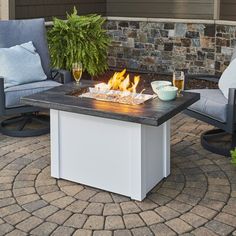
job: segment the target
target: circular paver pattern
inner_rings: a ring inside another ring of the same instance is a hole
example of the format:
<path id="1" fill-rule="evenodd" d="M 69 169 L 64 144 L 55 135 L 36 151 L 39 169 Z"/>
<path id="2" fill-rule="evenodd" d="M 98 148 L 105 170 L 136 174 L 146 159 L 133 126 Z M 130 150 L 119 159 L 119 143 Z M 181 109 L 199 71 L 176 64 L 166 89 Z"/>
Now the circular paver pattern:
<path id="1" fill-rule="evenodd" d="M 115 236 L 174 235 L 180 234 L 191 235 L 236 235 L 236 169 L 227 158 L 206 152 L 199 144 L 199 135 L 211 127 L 181 114 L 172 121 L 171 175 L 154 188 L 143 202 L 134 201 L 126 197 L 63 180 L 56 180 L 50 176 L 50 144 L 48 135 L 31 138 L 15 138 L 0 136 L 0 235 L 58 235 L 62 236 L 71 235 Z"/>

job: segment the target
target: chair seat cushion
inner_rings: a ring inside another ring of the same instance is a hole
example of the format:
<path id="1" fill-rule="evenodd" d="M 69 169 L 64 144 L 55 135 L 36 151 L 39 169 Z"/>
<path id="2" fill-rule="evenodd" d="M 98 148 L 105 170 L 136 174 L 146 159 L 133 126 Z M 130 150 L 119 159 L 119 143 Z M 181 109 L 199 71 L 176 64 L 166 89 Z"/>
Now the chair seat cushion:
<path id="1" fill-rule="evenodd" d="M 62 85 L 60 83 L 50 80 L 46 80 L 44 81 L 38 82 L 21 85 L 10 87 L 5 89 L 5 104 L 6 108 L 10 108 L 22 106 L 22 104 L 20 104 L 20 98 L 26 96 L 40 92 L 47 90 L 56 86 Z"/>
<path id="2" fill-rule="evenodd" d="M 194 90 L 189 90 L 187 91 L 193 92 L 200 93 L 200 100 L 189 107 L 188 109 L 196 112 L 214 119 L 223 123 L 227 122 L 226 121 L 227 115 L 227 107 L 228 101 L 223 94 L 219 89 L 198 89 Z"/>
<path id="3" fill-rule="evenodd" d="M 0 48 L 0 76 L 4 78 L 4 86 L 5 88 L 28 83 L 32 83 L 48 79 L 42 67 L 40 57 L 35 48 L 32 42 L 28 42 L 23 44 L 14 46 L 9 48 Z"/>

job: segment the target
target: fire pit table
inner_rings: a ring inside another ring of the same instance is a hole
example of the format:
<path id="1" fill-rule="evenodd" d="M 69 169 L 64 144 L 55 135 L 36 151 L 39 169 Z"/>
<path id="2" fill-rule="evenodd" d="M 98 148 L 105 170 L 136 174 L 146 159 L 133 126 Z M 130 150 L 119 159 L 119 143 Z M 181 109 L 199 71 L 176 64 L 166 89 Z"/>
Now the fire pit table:
<path id="1" fill-rule="evenodd" d="M 185 92 L 182 97 L 170 102 L 164 102 L 156 98 L 139 105 L 129 105 L 111 102 L 100 101 L 88 98 L 82 98 L 74 96 L 79 90 L 90 87 L 96 82 L 88 81 L 82 81 L 79 87 L 74 83 L 63 85 L 46 91 L 22 98 L 22 102 L 26 104 L 50 109 L 51 137 L 51 173 L 52 177 L 65 179 L 112 192 L 131 197 L 133 199 L 141 201 L 145 198 L 147 193 L 159 182 L 170 174 L 170 119 L 177 114 L 182 111 L 195 102 L 200 98 L 199 94 Z"/>

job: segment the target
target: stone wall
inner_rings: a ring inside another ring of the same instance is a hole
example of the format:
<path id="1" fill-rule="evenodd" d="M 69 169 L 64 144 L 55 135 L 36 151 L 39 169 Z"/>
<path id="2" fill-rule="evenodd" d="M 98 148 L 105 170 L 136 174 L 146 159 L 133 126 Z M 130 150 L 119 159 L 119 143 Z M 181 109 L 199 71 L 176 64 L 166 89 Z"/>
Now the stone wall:
<path id="1" fill-rule="evenodd" d="M 154 72 L 171 72 L 175 69 L 186 69 L 191 74 L 221 74 L 229 63 L 233 52 L 233 48 L 236 44 L 236 25 L 226 25 L 206 22 L 202 23 L 166 22 L 161 22 L 112 20 L 108 20 L 106 26 L 109 34 L 112 38 L 112 45 L 109 52 L 109 65 L 113 67 L 124 68 Z"/>

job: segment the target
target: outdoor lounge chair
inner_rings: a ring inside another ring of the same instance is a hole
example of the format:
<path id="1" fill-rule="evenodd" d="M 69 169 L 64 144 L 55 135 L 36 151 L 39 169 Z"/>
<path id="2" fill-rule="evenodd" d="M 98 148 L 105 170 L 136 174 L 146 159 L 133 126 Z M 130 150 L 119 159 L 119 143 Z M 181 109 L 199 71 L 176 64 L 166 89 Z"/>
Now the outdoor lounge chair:
<path id="1" fill-rule="evenodd" d="M 229 91 L 228 99 L 224 96 L 220 89 L 204 89 L 190 90 L 195 92 L 200 93 L 201 99 L 186 110 L 185 113 L 192 117 L 200 120 L 219 128 L 204 132 L 201 136 L 201 143 L 203 147 L 207 150 L 220 155 L 226 156 L 230 156 L 230 150 L 236 147 L 236 135 L 235 131 L 236 127 L 235 125 L 236 107 L 236 88 L 230 88 Z M 199 76 L 198 79 L 208 80 L 217 82 L 220 79 L 213 76 Z"/>
<path id="2" fill-rule="evenodd" d="M 0 48 L 9 48 L 13 46 L 22 44 L 31 41 L 40 57 L 43 70 L 46 75 L 46 80 L 28 83 L 7 88 L 4 88 L 4 78 L 0 78 L 0 116 L 15 116 L 4 120 L 0 124 L 1 133 L 11 136 L 19 136 L 23 137 L 28 136 L 35 136 L 47 133 L 49 132 L 49 127 L 48 116 L 43 116 L 38 114 L 40 108 L 29 106 L 25 106 L 20 103 L 20 97 L 34 94 L 61 84 L 53 80 L 57 78 L 65 81 L 58 81 L 66 83 L 70 81 L 71 77 L 69 72 L 61 70 L 51 70 L 49 52 L 46 37 L 45 23 L 43 19 L 33 19 L 31 20 L 18 20 L 0 21 Z M 34 122 L 38 123 L 35 129 L 27 128 L 28 124 Z"/>

